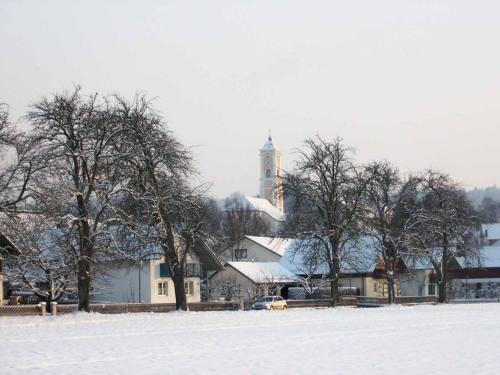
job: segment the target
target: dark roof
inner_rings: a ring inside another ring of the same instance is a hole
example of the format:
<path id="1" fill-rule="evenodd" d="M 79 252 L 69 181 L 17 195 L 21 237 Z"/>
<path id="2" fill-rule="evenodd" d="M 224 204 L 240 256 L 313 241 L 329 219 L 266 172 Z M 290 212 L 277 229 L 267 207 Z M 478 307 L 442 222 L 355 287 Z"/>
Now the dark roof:
<path id="1" fill-rule="evenodd" d="M 200 262 L 203 266 L 205 270 L 210 271 L 218 271 L 224 269 L 224 265 L 222 262 L 204 241 L 200 240 L 197 240 L 193 249 L 194 253 L 198 256 Z"/>
<path id="2" fill-rule="evenodd" d="M 20 254 L 20 252 L 16 245 L 10 240 L 7 236 L 0 232 L 0 252 L 4 252 L 12 255 L 16 255 Z"/>

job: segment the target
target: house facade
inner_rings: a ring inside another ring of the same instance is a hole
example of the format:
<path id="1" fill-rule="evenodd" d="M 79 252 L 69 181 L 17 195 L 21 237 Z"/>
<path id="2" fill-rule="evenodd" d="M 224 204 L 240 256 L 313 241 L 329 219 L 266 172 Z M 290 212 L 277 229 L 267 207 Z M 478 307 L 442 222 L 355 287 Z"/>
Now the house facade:
<path id="1" fill-rule="evenodd" d="M 484 246 L 479 249 L 479 258 L 471 260 L 460 259 L 462 268 L 453 271 L 453 279 L 452 286 L 453 298 L 458 299 L 494 299 L 498 300 L 500 297 L 500 243 L 496 240 L 493 246 Z"/>
<path id="2" fill-rule="evenodd" d="M 272 294 L 286 296 L 286 291 L 288 287 L 297 285 L 298 280 L 297 276 L 276 262 L 227 262 L 223 270 L 216 272 L 210 276 L 208 282 L 211 300 L 218 300 L 222 299 L 227 300 L 252 301 L 261 296 Z"/>
<path id="3" fill-rule="evenodd" d="M 154 257 L 133 264 L 111 268 L 107 276 L 96 281 L 96 285 L 92 297 L 92 302 L 129 303 L 175 303 L 175 292 L 173 280 L 170 275 L 170 270 L 163 257 Z M 197 242 L 192 254 L 188 254 L 186 258 L 184 281 L 184 286 L 188 303 L 196 303 L 206 298 L 207 282 L 207 273 L 222 270 L 223 264 L 205 243 Z"/>
<path id="4" fill-rule="evenodd" d="M 0 305 L 2 305 L 5 297 L 4 293 L 3 264 L 3 257 L 6 255 L 11 255 L 15 256 L 20 254 L 19 249 L 15 245 L 7 236 L 0 232 Z"/>

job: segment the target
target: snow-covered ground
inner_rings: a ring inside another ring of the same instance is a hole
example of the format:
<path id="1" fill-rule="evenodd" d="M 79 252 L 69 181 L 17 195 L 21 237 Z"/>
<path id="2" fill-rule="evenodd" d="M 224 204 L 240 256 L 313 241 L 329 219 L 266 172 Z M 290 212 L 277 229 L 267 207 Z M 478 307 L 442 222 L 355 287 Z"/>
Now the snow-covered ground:
<path id="1" fill-rule="evenodd" d="M 209 374 L 399 374 L 500 374 L 500 304 L 396 307 L 373 309 L 311 309 L 280 311 L 107 315 L 81 314 L 51 318 L 0 318 L 0 374 L 7 374 Z"/>

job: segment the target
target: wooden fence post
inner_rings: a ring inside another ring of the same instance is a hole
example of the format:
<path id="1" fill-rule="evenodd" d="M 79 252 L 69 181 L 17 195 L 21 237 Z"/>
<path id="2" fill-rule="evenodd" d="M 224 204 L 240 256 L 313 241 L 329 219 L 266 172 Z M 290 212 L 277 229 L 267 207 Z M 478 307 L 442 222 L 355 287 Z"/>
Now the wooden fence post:
<path id="1" fill-rule="evenodd" d="M 52 316 L 56 316 L 57 314 L 57 302 L 51 302 L 50 304 L 50 308 L 52 315 Z"/>
<path id="2" fill-rule="evenodd" d="M 41 316 L 45 316 L 46 314 L 46 302 L 41 302 L 38 306 L 40 310 L 40 314 Z"/>

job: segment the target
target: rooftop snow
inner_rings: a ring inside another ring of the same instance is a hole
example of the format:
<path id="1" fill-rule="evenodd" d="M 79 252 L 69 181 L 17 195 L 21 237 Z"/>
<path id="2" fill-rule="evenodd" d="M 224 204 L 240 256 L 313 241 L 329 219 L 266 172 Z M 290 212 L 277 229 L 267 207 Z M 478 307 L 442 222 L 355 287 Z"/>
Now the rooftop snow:
<path id="1" fill-rule="evenodd" d="M 283 256 L 289 246 L 293 245 L 296 240 L 292 239 L 272 237 L 252 236 L 247 236 L 246 237 L 262 246 L 275 253 L 281 256 Z"/>
<path id="2" fill-rule="evenodd" d="M 297 282 L 297 276 L 276 262 L 228 262 L 229 265 L 256 283 L 280 283 Z"/>
<path id="3" fill-rule="evenodd" d="M 465 268 L 500 268 L 500 246 L 485 246 L 479 249 L 480 255 L 479 259 L 471 260 L 466 260 L 463 258 L 458 258 L 460 265 Z"/>
<path id="4" fill-rule="evenodd" d="M 246 209 L 254 211 L 258 211 L 266 213 L 275 220 L 280 221 L 285 221 L 285 214 L 278 209 L 274 206 L 266 199 L 258 198 L 247 196 L 240 196 L 239 202 L 235 202 L 235 207 L 224 207 L 221 201 L 221 209 L 228 211 L 234 211 L 244 209 Z"/>
<path id="5" fill-rule="evenodd" d="M 311 255 L 315 252 L 320 255 L 323 251 L 315 251 L 315 245 L 309 240 L 294 240 L 287 248 L 279 263 L 291 271 L 299 275 L 312 275 L 325 274 L 329 272 L 329 268 L 327 262 L 319 256 L 315 257 Z M 346 248 L 343 253 L 341 264 L 341 272 L 345 274 L 362 273 L 369 273 L 374 271 L 377 261 L 377 255 L 375 247 L 371 244 L 371 240 L 367 238 L 360 240 Z"/>
<path id="6" fill-rule="evenodd" d="M 489 224 L 482 224 L 482 230 L 488 240 L 500 240 L 500 223 L 493 223 Z M 487 236 L 486 236 L 486 232 L 487 232 Z"/>

